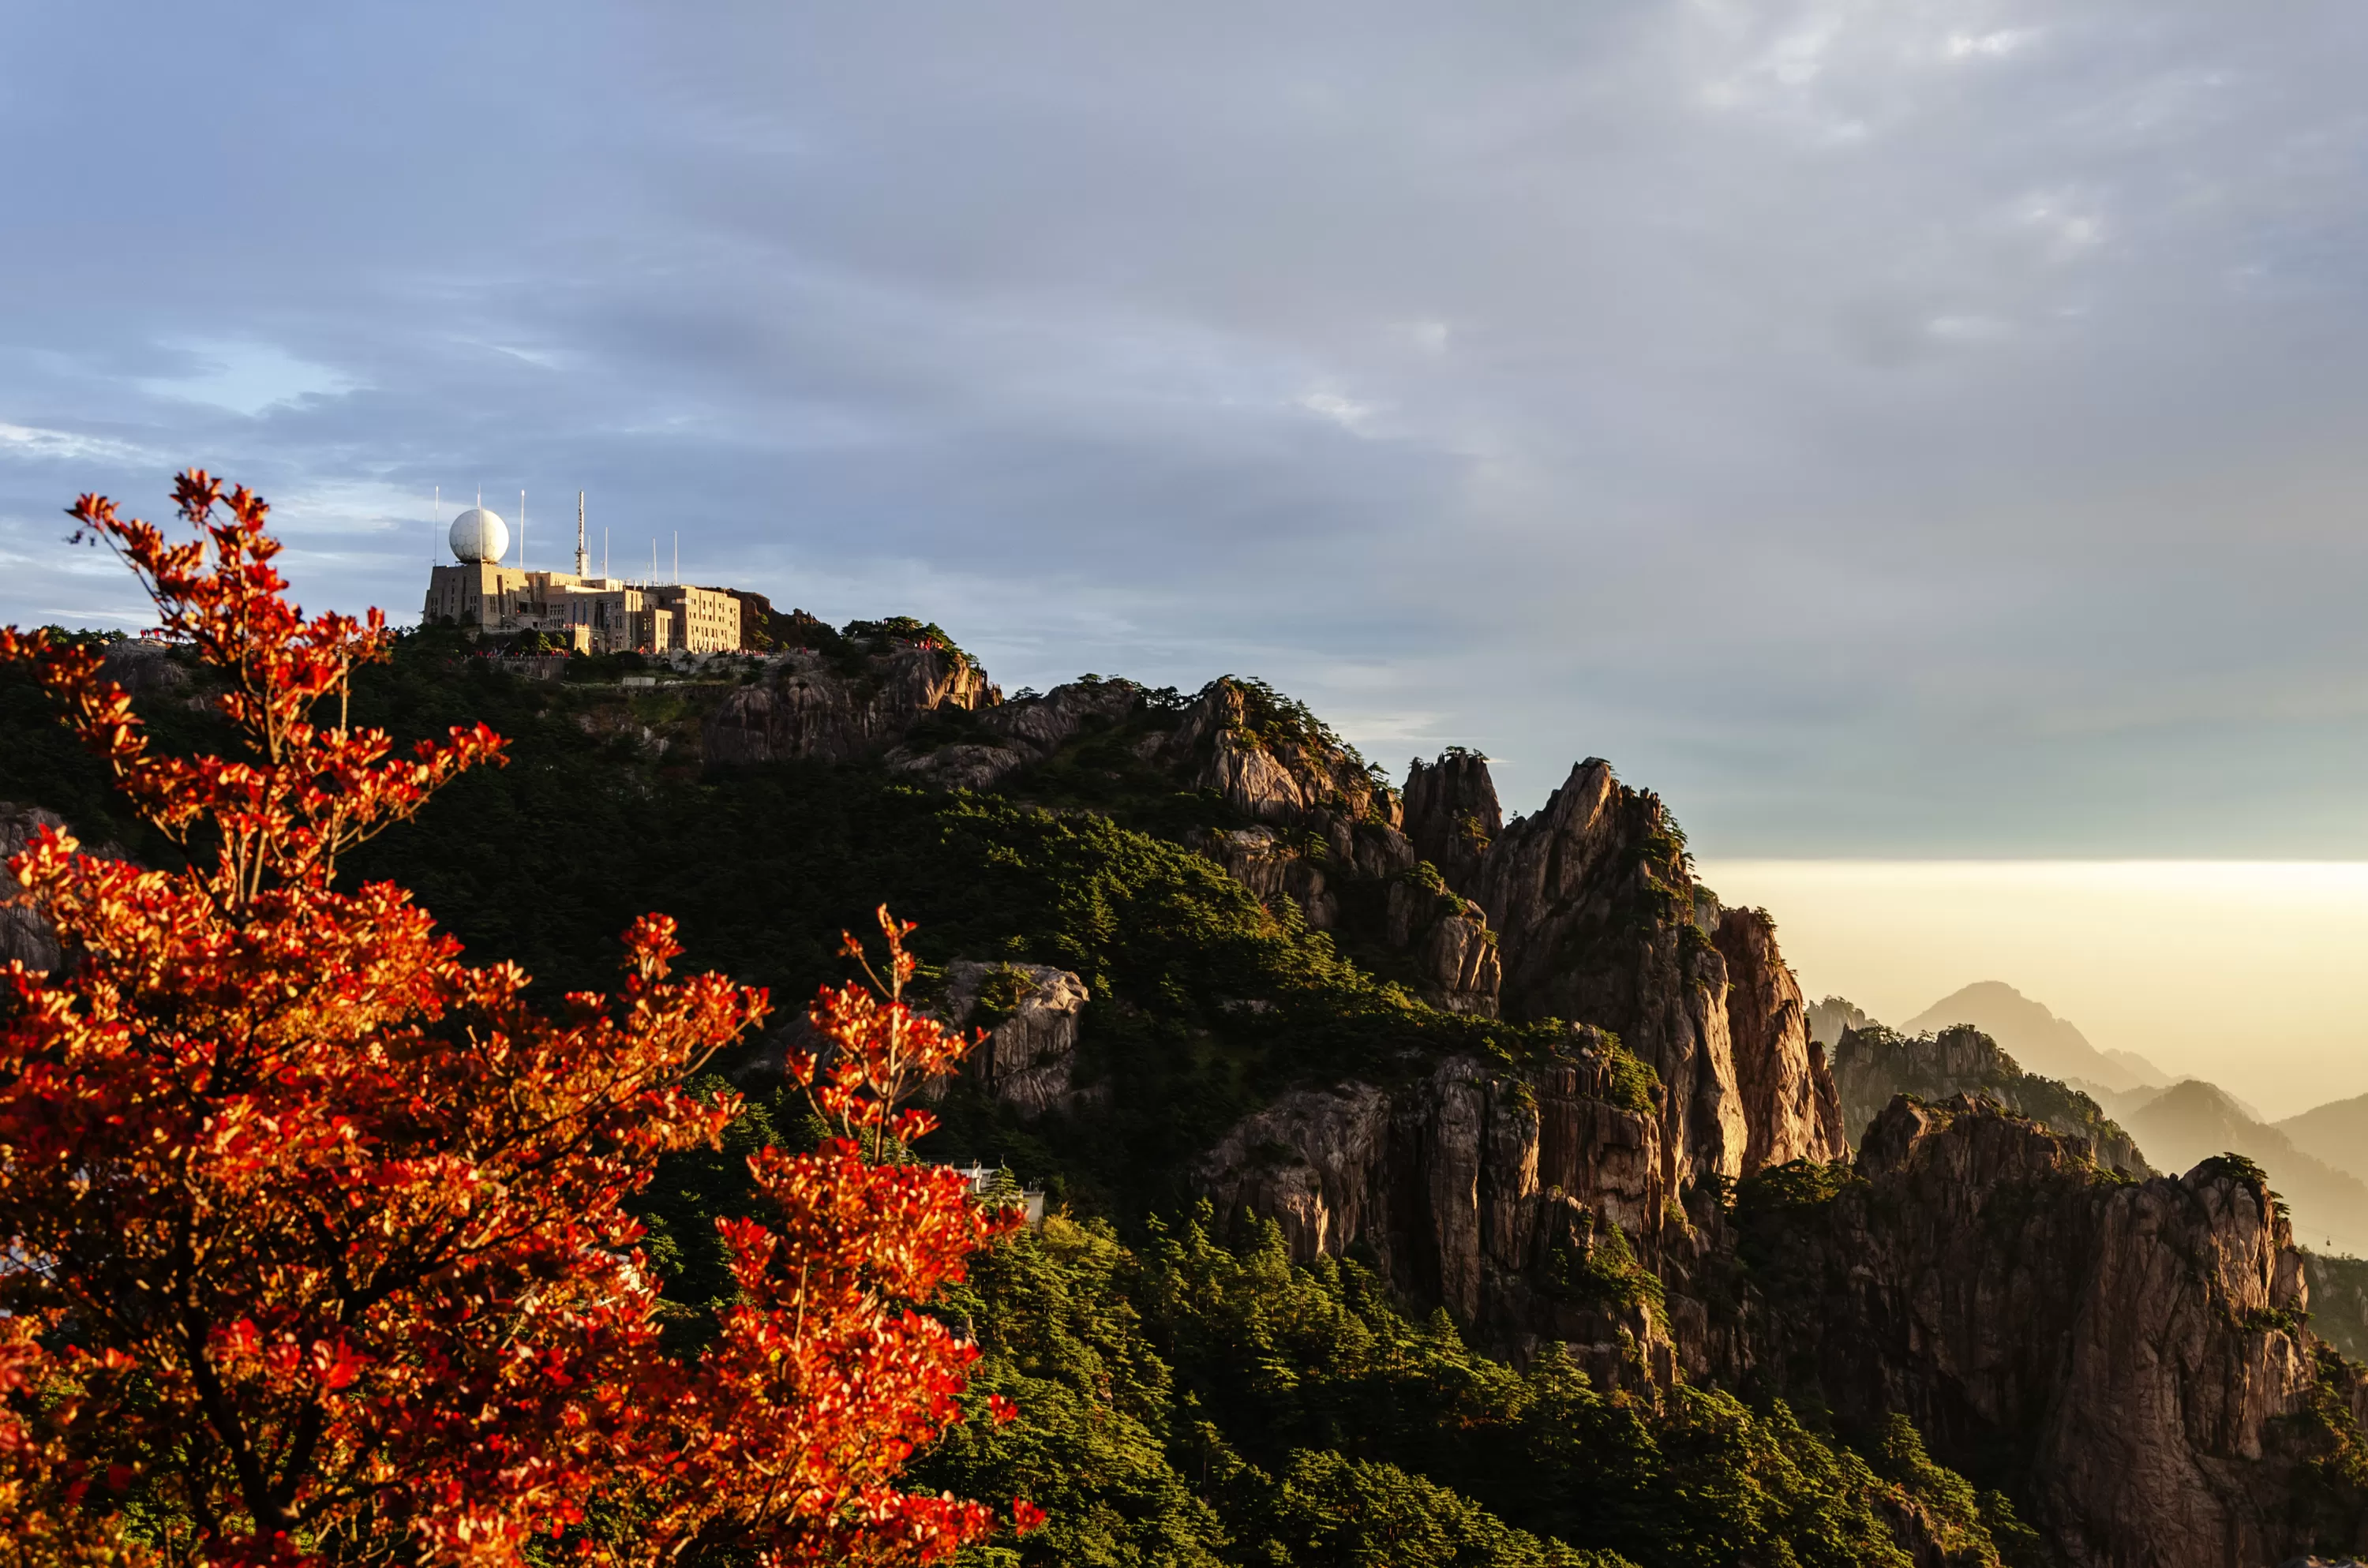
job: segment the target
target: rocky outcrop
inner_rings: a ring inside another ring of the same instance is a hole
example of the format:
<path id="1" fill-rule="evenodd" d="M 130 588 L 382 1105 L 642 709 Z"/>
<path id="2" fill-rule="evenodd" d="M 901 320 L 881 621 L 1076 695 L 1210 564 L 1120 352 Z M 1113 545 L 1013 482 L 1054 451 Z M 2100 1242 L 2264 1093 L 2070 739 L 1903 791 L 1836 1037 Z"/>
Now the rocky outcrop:
<path id="1" fill-rule="evenodd" d="M 1712 1176 L 1733 1178 L 1744 1171 L 1750 1139 L 1730 1037 L 1725 960 L 1693 920 L 1693 890 L 1680 840 L 1657 797 L 1622 786 L 1600 758 L 1580 763 L 1538 813 L 1508 824 L 1494 837 L 1463 891 L 1482 905 L 1501 940 L 1504 1016 L 1516 1018 L 1561 1017 L 1608 1028 L 1660 1075 L 1666 1089 L 1664 1146 L 1672 1187 Z"/>
<path id="2" fill-rule="evenodd" d="M 1390 947 L 1407 955 L 1418 994 L 1444 1010 L 1493 1017 L 1497 1016 L 1502 971 L 1497 938 L 1478 904 L 1451 891 L 1427 861 L 1396 875 L 1387 884 L 1383 912 L 1384 937 Z"/>
<path id="3" fill-rule="evenodd" d="M 1270 827 L 1208 830 L 1192 834 L 1186 843 L 1215 862 L 1269 905 L 1285 902 L 1298 906 L 1311 929 L 1330 930 L 1339 925 L 1339 903 L 1325 873 L 1324 861 L 1287 834 Z"/>
<path id="4" fill-rule="evenodd" d="M 1406 830 L 1403 803 L 1352 751 L 1300 708 L 1260 686 L 1227 677 L 1204 687 L 1167 737 L 1148 752 L 1188 787 L 1210 790 L 1258 825 L 1196 832 L 1186 841 L 1267 901 L 1295 903 L 1312 928 L 1354 934 L 1396 955 L 1395 972 L 1429 1002 L 1450 1011 L 1495 1017 L 1502 969 L 1497 940 L 1480 904 L 1454 891 L 1435 867 L 1424 864 Z"/>
<path id="5" fill-rule="evenodd" d="M 1228 676 L 1212 682 L 1199 694 L 1165 741 L 1158 756 L 1188 787 L 1212 790 L 1241 814 L 1262 823 L 1327 830 L 1334 823 L 1383 824 L 1401 839 L 1402 806 L 1395 792 L 1372 776 L 1361 759 L 1303 708 L 1259 684 Z M 1409 846 L 1403 860 L 1414 859 Z"/>
<path id="6" fill-rule="evenodd" d="M 1767 1301 L 1759 1353 L 1766 1369 L 1813 1369 L 1817 1395 L 1846 1423 L 1901 1412 L 1912 1416 L 1944 1462 L 1997 1468 L 2009 1455 L 2060 1552 L 2081 1568 L 2231 1568 L 2293 1556 L 2322 1532 L 2354 1540 L 2364 1522 L 2308 1483 L 2311 1460 L 2327 1443 L 2318 1360 L 2299 1320 L 2307 1299 L 2301 1259 L 2259 1173 L 2213 1161 L 2182 1177 L 2134 1182 L 2100 1172 L 2079 1142 L 1967 1096 L 1933 1107 L 1900 1096 L 1869 1129 L 1855 1180 L 1804 1202 L 1747 1191 L 1737 1215 Z M 2356 1390 L 2336 1389 L 2344 1421 L 2357 1422 Z"/>
<path id="7" fill-rule="evenodd" d="M 894 642 L 851 667 L 818 653 L 792 652 L 770 660 L 768 680 L 735 689 L 707 720 L 702 732 L 703 756 L 710 765 L 731 766 L 806 758 L 841 762 L 879 754 L 901 740 L 927 717 L 942 710 L 976 710 L 998 700 L 984 672 L 958 651 L 917 642 Z"/>
<path id="8" fill-rule="evenodd" d="M 1485 757 L 1463 748 L 1451 748 L 1432 765 L 1415 760 L 1404 790 L 1404 827 L 1417 854 L 1438 868 L 1452 887 L 1474 887 L 1480 864 L 1503 825 L 1503 814 Z"/>
<path id="9" fill-rule="evenodd" d="M 1736 908 L 1718 913 L 1712 937 L 1726 966 L 1729 1036 L 1747 1131 L 1743 1168 L 1746 1174 L 1797 1159 L 1828 1161 L 1849 1157 L 1850 1151 L 1840 1102 L 1823 1047 L 1808 1040 L 1806 1006 L 1795 978 L 1778 952 L 1773 922 L 1765 911 Z"/>
<path id="10" fill-rule="evenodd" d="M 40 910 L 22 902 L 24 890 L 6 863 L 25 850 L 43 827 L 67 832 L 64 819 L 41 809 L 0 801 L 0 965 L 13 960 L 46 973 L 57 969 L 63 958 L 56 929 Z"/>
<path id="11" fill-rule="evenodd" d="M 1546 1340 L 1566 1344 L 1597 1378 L 1614 1386 L 1674 1376 L 1674 1352 L 1648 1263 L 1661 1235 L 1667 1204 L 1657 1119 L 1638 1095 L 1634 1067 L 1598 1035 L 1579 1031 L 1558 1060 L 1516 1072 L 1459 1056 L 1395 1092 L 1361 1083 L 1294 1092 L 1242 1122 L 1195 1167 L 1197 1182 L 1227 1214 L 1247 1210 L 1276 1221 L 1297 1258 L 1361 1250 L 1400 1290 L 1440 1304 L 1486 1340 L 1521 1357 Z"/>
<path id="12" fill-rule="evenodd" d="M 1808 1026 L 1812 1040 L 1826 1045 L 1829 1054 L 1848 1029 L 1872 1027 L 1876 1022 L 1861 1008 L 1844 997 L 1829 994 L 1821 1000 L 1807 1006 Z"/>
<path id="13" fill-rule="evenodd" d="M 1046 760 L 1064 744 L 1089 727 L 1119 722 L 1142 705 L 1142 688 L 1124 680 L 1099 680 L 1062 685 L 1044 694 L 974 710 L 975 721 L 965 734 L 932 744 L 908 742 L 889 752 L 884 761 L 892 771 L 950 789 L 991 790 L 1023 768 Z"/>
<path id="14" fill-rule="evenodd" d="M 187 693 L 194 684 L 190 667 L 181 661 L 188 656 L 169 643 L 151 639 L 126 639 L 110 644 L 98 670 L 101 678 L 113 681 L 135 699 Z"/>
<path id="15" fill-rule="evenodd" d="M 989 1031 L 963 1066 L 987 1092 L 1030 1115 L 1075 1106 L 1078 1096 L 1074 1078 L 1080 1019 L 1090 993 L 1074 972 L 1041 965 L 955 960 L 946 969 L 946 1016 L 956 1027 L 982 1027 Z"/>
<path id="16" fill-rule="evenodd" d="M 1989 1099 L 2068 1137 L 2080 1139 L 2093 1158 L 2104 1168 L 2143 1177 L 2155 1174 L 2132 1138 L 2087 1095 L 2057 1081 L 2028 1074 L 1985 1033 L 1969 1026 L 1953 1027 L 1936 1035 L 1903 1036 L 1877 1026 L 1845 1031 L 1834 1055 L 1833 1073 L 1845 1128 L 1853 1134 L 1868 1127 L 1895 1096 L 1904 1094 L 1935 1103 L 1964 1094 Z"/>
<path id="17" fill-rule="evenodd" d="M 1833 1160 L 1848 1153 L 1839 1099 L 1821 1051 L 1807 1040 L 1805 1006 L 1764 914 L 1719 910 L 1716 900 L 1691 881 L 1681 840 L 1656 798 L 1622 787 L 1600 759 L 1581 763 L 1537 815 L 1503 824 L 1484 759 L 1452 752 L 1410 774 L 1404 810 L 1406 853 L 1425 858 L 1392 881 L 1383 908 L 1384 941 L 1412 959 L 1425 994 L 1443 1007 L 1523 1019 L 1559 1017 L 1610 1030 L 1661 1079 L 1658 1185 L 1669 1196 L 1791 1160 Z M 1250 886 L 1300 899 L 1314 921 L 1332 918 L 1331 888 L 1292 859 L 1278 830 L 1227 834 L 1205 847 Z"/>

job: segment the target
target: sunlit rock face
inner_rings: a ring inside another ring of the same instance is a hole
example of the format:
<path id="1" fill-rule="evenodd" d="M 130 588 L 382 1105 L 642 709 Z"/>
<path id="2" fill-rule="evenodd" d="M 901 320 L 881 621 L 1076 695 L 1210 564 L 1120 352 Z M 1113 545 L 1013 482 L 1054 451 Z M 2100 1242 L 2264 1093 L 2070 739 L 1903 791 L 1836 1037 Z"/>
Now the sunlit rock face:
<path id="1" fill-rule="evenodd" d="M 1081 1016 L 1091 996 L 1079 976 L 1070 971 L 1042 965 L 962 960 L 948 965 L 945 1013 L 957 1027 L 985 1027 L 988 1036 L 963 1064 L 963 1073 L 975 1078 L 988 1092 L 1030 1116 L 1074 1104 L 1076 1060 Z"/>
<path id="2" fill-rule="evenodd" d="M 1900 1096 L 1869 1128 L 1854 1179 L 1826 1200 L 1744 1218 L 1743 1255 L 1759 1260 L 1763 1299 L 1762 1365 L 1814 1368 L 1821 1392 L 1843 1419 L 1907 1412 L 1951 1463 L 2016 1454 L 2044 1521 L 2067 1561 L 2098 1568 L 2209 1568 L 2284 1561 L 2322 1535 L 2356 1540 L 2364 1523 L 2309 1474 L 2327 1446 L 2312 1403 L 2368 1414 L 2360 1371 L 2323 1359 L 2302 1322 L 2308 1294 L 2289 1227 L 2257 1174 L 2231 1162 L 2208 1162 L 2182 1177 L 2133 1181 L 2099 1169 L 2083 1143 L 1971 1096 L 1929 1106 Z"/>
<path id="3" fill-rule="evenodd" d="M 707 720 L 702 732 L 703 758 L 712 765 L 731 766 L 807 758 L 842 762 L 877 755 L 904 738 L 924 719 L 941 709 L 975 710 L 994 702 L 996 696 L 984 671 L 956 651 L 904 642 L 872 656 L 854 671 L 841 669 L 821 653 L 791 653 L 771 661 L 767 681 L 735 689 Z"/>
<path id="4" fill-rule="evenodd" d="M 1827 1161 L 1846 1157 L 1850 1153 L 1836 1086 L 1822 1048 L 1808 1039 L 1806 1006 L 1798 983 L 1778 951 L 1773 923 L 1765 911 L 1736 908 L 1719 912 L 1712 937 L 1727 968 L 1729 1038 L 1746 1128 L 1745 1175 L 1798 1159 Z"/>
<path id="5" fill-rule="evenodd" d="M 1360 1082 L 1292 1092 L 1243 1121 L 1195 1166 L 1195 1180 L 1226 1216 L 1245 1210 L 1275 1220 L 1297 1259 L 1358 1253 L 1414 1299 L 1439 1302 L 1486 1341 L 1520 1358 L 1547 1341 L 1565 1344 L 1607 1387 L 1668 1381 L 1675 1374 L 1676 1348 L 1641 1287 L 1668 1214 L 1657 1115 L 1636 1102 L 1599 1035 L 1577 1030 L 1558 1060 L 1514 1072 L 1464 1056 L 1450 1059 L 1418 1080 L 1390 1090 Z"/>

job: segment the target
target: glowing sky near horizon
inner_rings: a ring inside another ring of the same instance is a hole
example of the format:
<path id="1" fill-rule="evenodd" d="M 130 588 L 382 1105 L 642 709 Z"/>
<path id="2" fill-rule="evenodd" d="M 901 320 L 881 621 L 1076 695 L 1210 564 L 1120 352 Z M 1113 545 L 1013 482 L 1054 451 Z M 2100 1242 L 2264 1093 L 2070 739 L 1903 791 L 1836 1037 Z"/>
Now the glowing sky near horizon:
<path id="1" fill-rule="evenodd" d="M 2207 1077 L 2276 1119 L 2368 1091 L 2368 1016 L 2356 980 L 2368 942 L 2368 862 L 2074 861 L 1890 861 L 1736 859 L 1702 861 L 1700 876 L 1726 903 L 1766 906 L 1777 921 L 1780 943 L 1811 999 L 1838 993 L 1895 1025 L 1974 981 L 2002 980 L 2071 1021 L 2100 1049 L 2133 1050 L 2173 1074 Z"/>

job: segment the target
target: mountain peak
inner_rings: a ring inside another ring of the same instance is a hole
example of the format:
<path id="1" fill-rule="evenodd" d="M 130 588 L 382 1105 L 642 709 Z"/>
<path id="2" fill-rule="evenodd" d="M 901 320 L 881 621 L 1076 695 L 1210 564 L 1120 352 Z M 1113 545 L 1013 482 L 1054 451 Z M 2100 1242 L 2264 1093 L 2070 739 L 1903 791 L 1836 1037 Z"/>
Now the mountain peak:
<path id="1" fill-rule="evenodd" d="M 2003 981 L 1985 980 L 1964 986 L 1901 1025 L 1903 1033 L 1935 1032 L 1958 1024 L 1969 1024 L 1988 1034 L 2027 1071 L 2049 1077 L 2094 1084 L 2117 1092 L 2167 1080 L 2169 1076 L 2133 1052 L 2099 1051 L 2077 1027 Z"/>

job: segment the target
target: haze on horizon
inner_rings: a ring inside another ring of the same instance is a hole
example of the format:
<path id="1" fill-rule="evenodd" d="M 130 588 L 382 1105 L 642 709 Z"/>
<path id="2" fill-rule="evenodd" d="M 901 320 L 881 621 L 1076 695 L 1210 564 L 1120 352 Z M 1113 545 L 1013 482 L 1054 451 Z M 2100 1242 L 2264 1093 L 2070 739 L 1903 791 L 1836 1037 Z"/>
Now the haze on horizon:
<path id="1" fill-rule="evenodd" d="M 95 488 L 154 516 L 172 469 L 199 461 L 271 495 L 307 602 L 415 613 L 431 539 L 478 487 L 503 512 L 524 486 L 534 559 L 554 562 L 575 489 L 622 562 L 680 530 L 686 576 L 746 584 L 836 619 L 906 611 L 944 622 L 1012 689 L 1094 670 L 1190 687 L 1229 669 L 1273 680 L 1389 764 L 1457 742 L 1491 753 L 1508 804 L 1531 809 L 1587 754 L 1663 794 L 1714 859 L 2324 861 L 2368 858 L 2368 622 L 2356 612 L 2368 563 L 2367 119 L 2358 106 L 2368 11 L 2319 0 L 2263 12 L 2179 0 L 1437 6 L 946 7 L 179 6 L 137 4 L 0 9 L 0 121 L 16 153 L 0 264 L 0 620 L 139 625 L 112 563 L 64 551 L 60 507 Z M 2069 990 L 1929 944 L 1850 989 L 2005 978 L 2112 1043 L 2173 1061 Z M 1829 961 L 1814 873 L 1777 915 L 1814 990 Z M 2304 967 L 2340 974 L 2360 949 L 2350 915 L 2302 935 Z M 2356 1083 L 2359 1036 L 2322 1032 L 2296 1059 Z M 2214 884 L 2203 871 L 2134 919 L 2161 937 Z M 2240 1032 L 2248 983 L 2211 992 L 2221 1034 Z"/>

